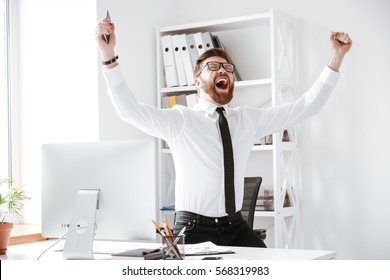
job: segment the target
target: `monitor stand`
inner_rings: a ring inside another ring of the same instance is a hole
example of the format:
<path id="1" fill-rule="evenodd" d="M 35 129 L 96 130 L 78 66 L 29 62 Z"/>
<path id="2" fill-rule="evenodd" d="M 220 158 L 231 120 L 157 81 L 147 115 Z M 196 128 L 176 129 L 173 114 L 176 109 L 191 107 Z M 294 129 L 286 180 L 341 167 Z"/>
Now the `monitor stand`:
<path id="1" fill-rule="evenodd" d="M 69 229 L 65 244 L 63 251 L 63 255 L 64 259 L 73 260 L 85 260 L 94 259 L 93 254 L 93 244 L 95 228 L 96 213 L 96 209 L 98 209 L 98 203 L 99 189 L 81 189 L 78 193 L 75 207 L 73 211 Z"/>

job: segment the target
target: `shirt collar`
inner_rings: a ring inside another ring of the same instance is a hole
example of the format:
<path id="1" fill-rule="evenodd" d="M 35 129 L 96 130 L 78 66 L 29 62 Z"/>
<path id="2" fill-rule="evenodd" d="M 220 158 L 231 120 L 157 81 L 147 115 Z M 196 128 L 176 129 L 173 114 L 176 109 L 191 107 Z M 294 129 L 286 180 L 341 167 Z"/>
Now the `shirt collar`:
<path id="1" fill-rule="evenodd" d="M 228 111 L 228 106 L 227 104 L 222 106 L 218 106 L 215 104 L 203 99 L 199 99 L 198 106 L 199 110 L 206 111 L 208 114 L 213 115 L 215 112 L 217 107 L 222 107 L 225 109 L 226 115 Z"/>

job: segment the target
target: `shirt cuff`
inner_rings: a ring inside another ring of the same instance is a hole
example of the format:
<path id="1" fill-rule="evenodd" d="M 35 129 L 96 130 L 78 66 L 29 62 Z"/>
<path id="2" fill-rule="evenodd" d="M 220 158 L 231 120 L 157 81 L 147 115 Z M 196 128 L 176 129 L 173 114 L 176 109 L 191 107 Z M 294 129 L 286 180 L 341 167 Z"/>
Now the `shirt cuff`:
<path id="1" fill-rule="evenodd" d="M 110 86 L 114 86 L 120 83 L 124 80 L 124 77 L 119 64 L 113 68 L 109 69 L 103 68 L 103 73 L 105 77 L 107 82 Z"/>
<path id="2" fill-rule="evenodd" d="M 340 75 L 340 73 L 333 70 L 326 65 L 320 75 L 319 79 L 325 84 L 329 86 L 334 87 L 336 84 Z"/>

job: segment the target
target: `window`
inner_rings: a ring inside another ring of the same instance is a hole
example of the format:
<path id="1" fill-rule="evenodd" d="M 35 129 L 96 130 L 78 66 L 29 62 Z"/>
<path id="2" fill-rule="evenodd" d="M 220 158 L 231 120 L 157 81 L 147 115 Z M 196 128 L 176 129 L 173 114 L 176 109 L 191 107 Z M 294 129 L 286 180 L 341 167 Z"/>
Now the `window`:
<path id="1" fill-rule="evenodd" d="M 0 47 L 0 179 L 5 179 L 11 176 L 10 164 L 10 148 L 9 150 L 10 143 L 9 106 L 9 99 L 8 66 L 8 37 L 9 33 L 8 30 L 9 26 L 8 21 L 8 0 L 0 0 Z"/>
<path id="2" fill-rule="evenodd" d="M 80 1 L 75 0 L 59 1 L 44 0 L 34 1 L 20 1 L 0 0 L 10 3 L 9 11 L 12 16 L 10 22 L 10 53 L 7 60 L 10 65 L 8 97 L 11 110 L 10 118 L 12 142 L 6 144 L 2 138 L 2 145 L 6 145 L 12 158 L 12 176 L 16 183 L 24 186 L 31 200 L 25 203 L 23 219 L 15 222 L 39 224 L 41 220 L 41 147 L 43 143 L 97 141 L 99 136 L 98 105 L 98 84 L 97 79 L 98 71 L 97 48 L 93 35 L 96 25 L 96 0 Z M 3 126 L 0 134 L 3 138 Z"/>

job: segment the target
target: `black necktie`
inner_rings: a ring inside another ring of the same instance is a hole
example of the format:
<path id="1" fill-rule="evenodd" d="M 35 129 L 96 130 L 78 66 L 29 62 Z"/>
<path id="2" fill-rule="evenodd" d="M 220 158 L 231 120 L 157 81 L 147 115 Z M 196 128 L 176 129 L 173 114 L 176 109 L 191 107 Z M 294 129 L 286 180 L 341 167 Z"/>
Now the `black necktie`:
<path id="1" fill-rule="evenodd" d="M 223 107 L 219 107 L 215 110 L 219 113 L 219 124 L 221 135 L 223 147 L 224 161 L 224 168 L 225 190 L 225 208 L 228 215 L 234 214 L 236 210 L 235 207 L 235 201 L 234 178 L 234 165 L 233 152 L 231 138 L 228 123 L 223 113 L 224 109 Z"/>

